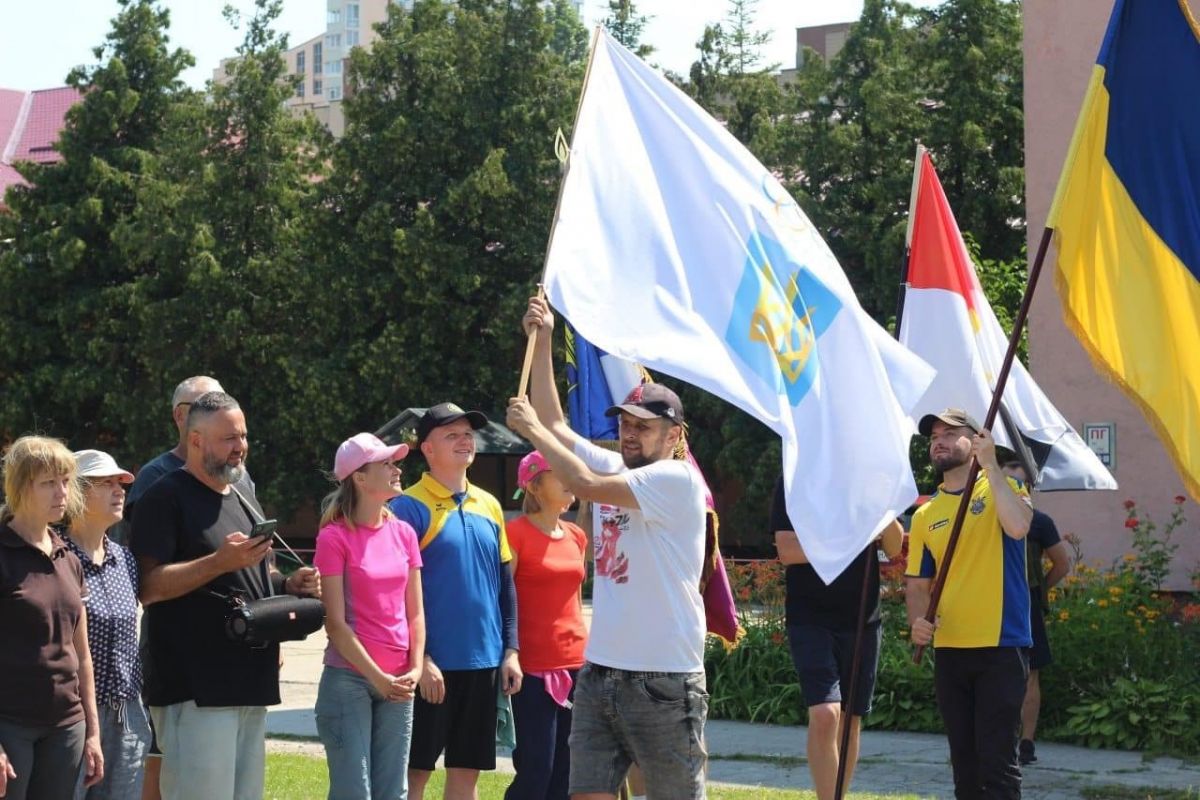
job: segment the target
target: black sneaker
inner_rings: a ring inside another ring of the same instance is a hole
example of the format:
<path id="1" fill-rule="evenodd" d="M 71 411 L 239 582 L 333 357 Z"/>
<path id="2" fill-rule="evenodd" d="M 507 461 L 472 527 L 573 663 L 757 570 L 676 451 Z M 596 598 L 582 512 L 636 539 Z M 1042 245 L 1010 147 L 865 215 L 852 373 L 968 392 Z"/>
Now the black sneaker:
<path id="1" fill-rule="evenodd" d="M 1019 765 L 1026 766 L 1037 761 L 1035 750 L 1034 741 L 1027 739 L 1020 739 L 1018 749 Z"/>

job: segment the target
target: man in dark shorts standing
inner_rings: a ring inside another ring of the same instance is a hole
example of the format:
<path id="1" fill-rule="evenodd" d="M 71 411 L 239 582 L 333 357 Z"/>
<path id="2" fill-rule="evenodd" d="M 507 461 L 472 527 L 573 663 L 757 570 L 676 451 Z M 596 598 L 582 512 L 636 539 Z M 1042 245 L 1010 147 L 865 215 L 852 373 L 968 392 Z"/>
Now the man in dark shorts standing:
<path id="1" fill-rule="evenodd" d="M 881 640 L 879 563 L 876 544 L 881 542 L 888 559 L 898 556 L 903 546 L 903 529 L 895 520 L 828 586 L 810 565 L 787 515 L 782 477 L 776 483 L 769 517 L 779 558 L 786 567 L 786 621 L 791 652 L 808 710 L 807 758 L 818 800 L 830 800 L 835 794 L 841 732 L 849 711 L 850 733 L 844 786 L 849 787 L 858 755 L 861 719 L 869 713 L 876 675 Z M 848 697 L 864 571 L 870 583 L 860 666 L 853 701 Z"/>
<path id="2" fill-rule="evenodd" d="M 1021 716 L 1021 738 L 1019 742 L 1019 764 L 1026 766 L 1037 761 L 1034 743 L 1041 702 L 1039 671 L 1050 664 L 1052 659 L 1044 618 L 1050 612 L 1048 592 L 1069 572 L 1072 560 L 1067 544 L 1063 542 L 1051 517 L 1035 509 L 1026 540 L 1028 575 L 1031 596 L 1030 613 L 1033 645 L 1030 652 L 1030 669 Z M 1006 475 L 1028 486 L 1028 476 L 1020 461 L 1009 461 L 1004 464 L 1003 470 Z M 1050 571 L 1043 573 L 1043 556 L 1051 560 Z"/>
<path id="3" fill-rule="evenodd" d="M 439 757 L 445 753 L 445 800 L 469 800 L 476 797 L 480 770 L 494 770 L 498 687 L 510 696 L 520 690 L 523 675 L 519 663 L 515 589 L 502 509 L 495 497 L 468 481 L 466 472 L 476 456 L 475 432 L 489 423 L 480 411 L 466 411 L 451 402 L 429 408 L 416 425 L 418 447 L 430 467 L 421 480 L 389 503 L 390 510 L 417 531 L 423 562 L 423 594 L 427 632 L 425 661 L 413 712 L 413 729 L 408 776 L 410 799 L 421 800 Z"/>

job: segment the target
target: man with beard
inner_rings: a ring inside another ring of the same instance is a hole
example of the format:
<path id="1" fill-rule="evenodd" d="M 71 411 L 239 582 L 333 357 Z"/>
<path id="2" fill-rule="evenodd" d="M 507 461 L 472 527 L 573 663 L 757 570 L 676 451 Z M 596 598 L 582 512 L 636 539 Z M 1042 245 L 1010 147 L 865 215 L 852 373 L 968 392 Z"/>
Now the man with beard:
<path id="1" fill-rule="evenodd" d="M 614 798 L 632 762 L 641 766 L 649 797 L 704 798 L 705 751 L 702 739 L 708 704 L 703 659 L 705 620 L 699 586 L 704 557 L 705 521 L 705 483 L 696 468 L 673 454 L 683 435 L 683 407 L 675 392 L 659 384 L 642 384 L 606 413 L 619 417 L 619 454 L 598 447 L 576 435 L 565 422 L 553 380 L 551 341 L 554 318 L 544 300 L 532 298 L 522 324 L 536 338 L 531 387 L 532 404 L 523 398 L 510 399 L 507 424 L 542 453 L 561 482 L 581 499 L 592 501 L 603 532 L 596 546 L 593 619 L 583 667 L 576 682 L 571 735 L 570 791 L 576 800 Z"/>
<path id="2" fill-rule="evenodd" d="M 270 539 L 246 536 L 262 513 L 254 494 L 234 487 L 244 474 L 248 446 L 245 419 L 236 399 L 215 390 L 195 398 L 187 414 L 187 448 L 184 466 L 165 475 L 146 491 L 135 509 L 131 543 L 141 571 L 141 600 L 146 607 L 148 639 L 145 693 L 163 755 L 160 785 L 164 800 L 261 798 L 265 760 L 265 706 L 279 703 L 279 645 L 256 648 L 228 639 L 224 631 L 227 597 L 236 592 L 252 600 L 283 592 L 319 596 L 319 577 L 312 568 L 300 569 L 287 579 L 269 567 Z"/>
<path id="3" fill-rule="evenodd" d="M 188 377 L 177 385 L 171 397 L 172 420 L 178 432 L 178 438 L 174 447 L 161 453 L 140 468 L 126 498 L 124 519 L 109 532 L 119 543 L 128 543 L 135 506 L 145 492 L 162 477 L 183 467 L 187 453 L 187 420 L 190 407 L 199 396 L 212 391 L 223 392 L 223 386 L 214 378 L 202 375 Z M 152 740 L 145 762 L 145 780 L 142 800 L 159 800 L 160 796 L 158 789 L 161 765 L 161 752 L 151 724 Z M 254 485 L 248 471 L 243 470 L 237 486 L 246 494 L 254 493 Z M 144 621 L 140 645 L 142 650 L 149 646 Z"/>
<path id="4" fill-rule="evenodd" d="M 906 596 L 912 641 L 919 645 L 935 644 L 935 692 L 949 741 L 956 798 L 1020 798 L 1021 776 L 1017 750 L 1020 719 L 1028 672 L 1027 649 L 1031 646 L 1030 595 L 1027 579 L 1025 541 L 1033 517 L 1026 490 L 1002 472 L 991 435 L 961 409 L 951 409 L 921 418 L 919 432 L 930 437 L 930 457 L 944 478 L 935 495 L 914 514 L 911 529 Z M 926 621 L 932 581 L 941 566 L 973 456 L 982 468 L 971 497 L 950 572 L 943 589 L 936 624 Z"/>

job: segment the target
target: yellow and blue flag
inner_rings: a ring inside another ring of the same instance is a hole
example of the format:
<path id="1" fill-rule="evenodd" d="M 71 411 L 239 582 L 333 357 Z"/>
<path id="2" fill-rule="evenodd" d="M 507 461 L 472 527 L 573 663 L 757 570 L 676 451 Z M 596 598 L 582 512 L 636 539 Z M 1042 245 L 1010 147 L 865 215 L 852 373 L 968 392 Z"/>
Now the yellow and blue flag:
<path id="1" fill-rule="evenodd" d="M 1056 280 L 1067 323 L 1089 353 L 1094 363 L 1133 399 L 1156 430 L 1193 496 L 1200 500 L 1200 99 L 1200 26 L 1183 0 L 1117 0 L 1096 64 L 1048 220 L 1058 250 Z"/>

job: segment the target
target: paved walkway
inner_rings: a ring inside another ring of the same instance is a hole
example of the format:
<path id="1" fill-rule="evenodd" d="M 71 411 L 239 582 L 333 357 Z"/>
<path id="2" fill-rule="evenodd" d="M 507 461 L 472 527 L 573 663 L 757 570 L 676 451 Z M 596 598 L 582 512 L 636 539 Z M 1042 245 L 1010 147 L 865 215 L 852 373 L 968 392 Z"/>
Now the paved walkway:
<path id="1" fill-rule="evenodd" d="M 1038 743 L 1039 762 L 1025 770 L 1023 796 L 1035 800 L 1078 800 L 1084 787 L 1104 784 L 1134 787 L 1190 789 L 1200 794 L 1200 766 L 1169 758 L 1146 760 L 1140 753 L 1096 750 L 1049 743 Z M 711 720 L 707 727 L 711 781 L 715 783 L 784 788 L 811 788 L 811 781 L 804 761 L 806 728 Z M 884 794 L 916 794 L 924 797 L 953 798 L 947 745 L 943 735 L 866 731 L 862 738 L 860 762 L 852 788 L 856 791 Z M 322 631 L 303 642 L 286 644 L 282 683 L 283 704 L 268 711 L 268 735 L 316 738 L 313 711 L 325 640 Z M 281 743 L 271 743 L 273 748 L 321 753 L 319 745 Z M 502 757 L 498 769 L 511 772 L 511 760 Z"/>

